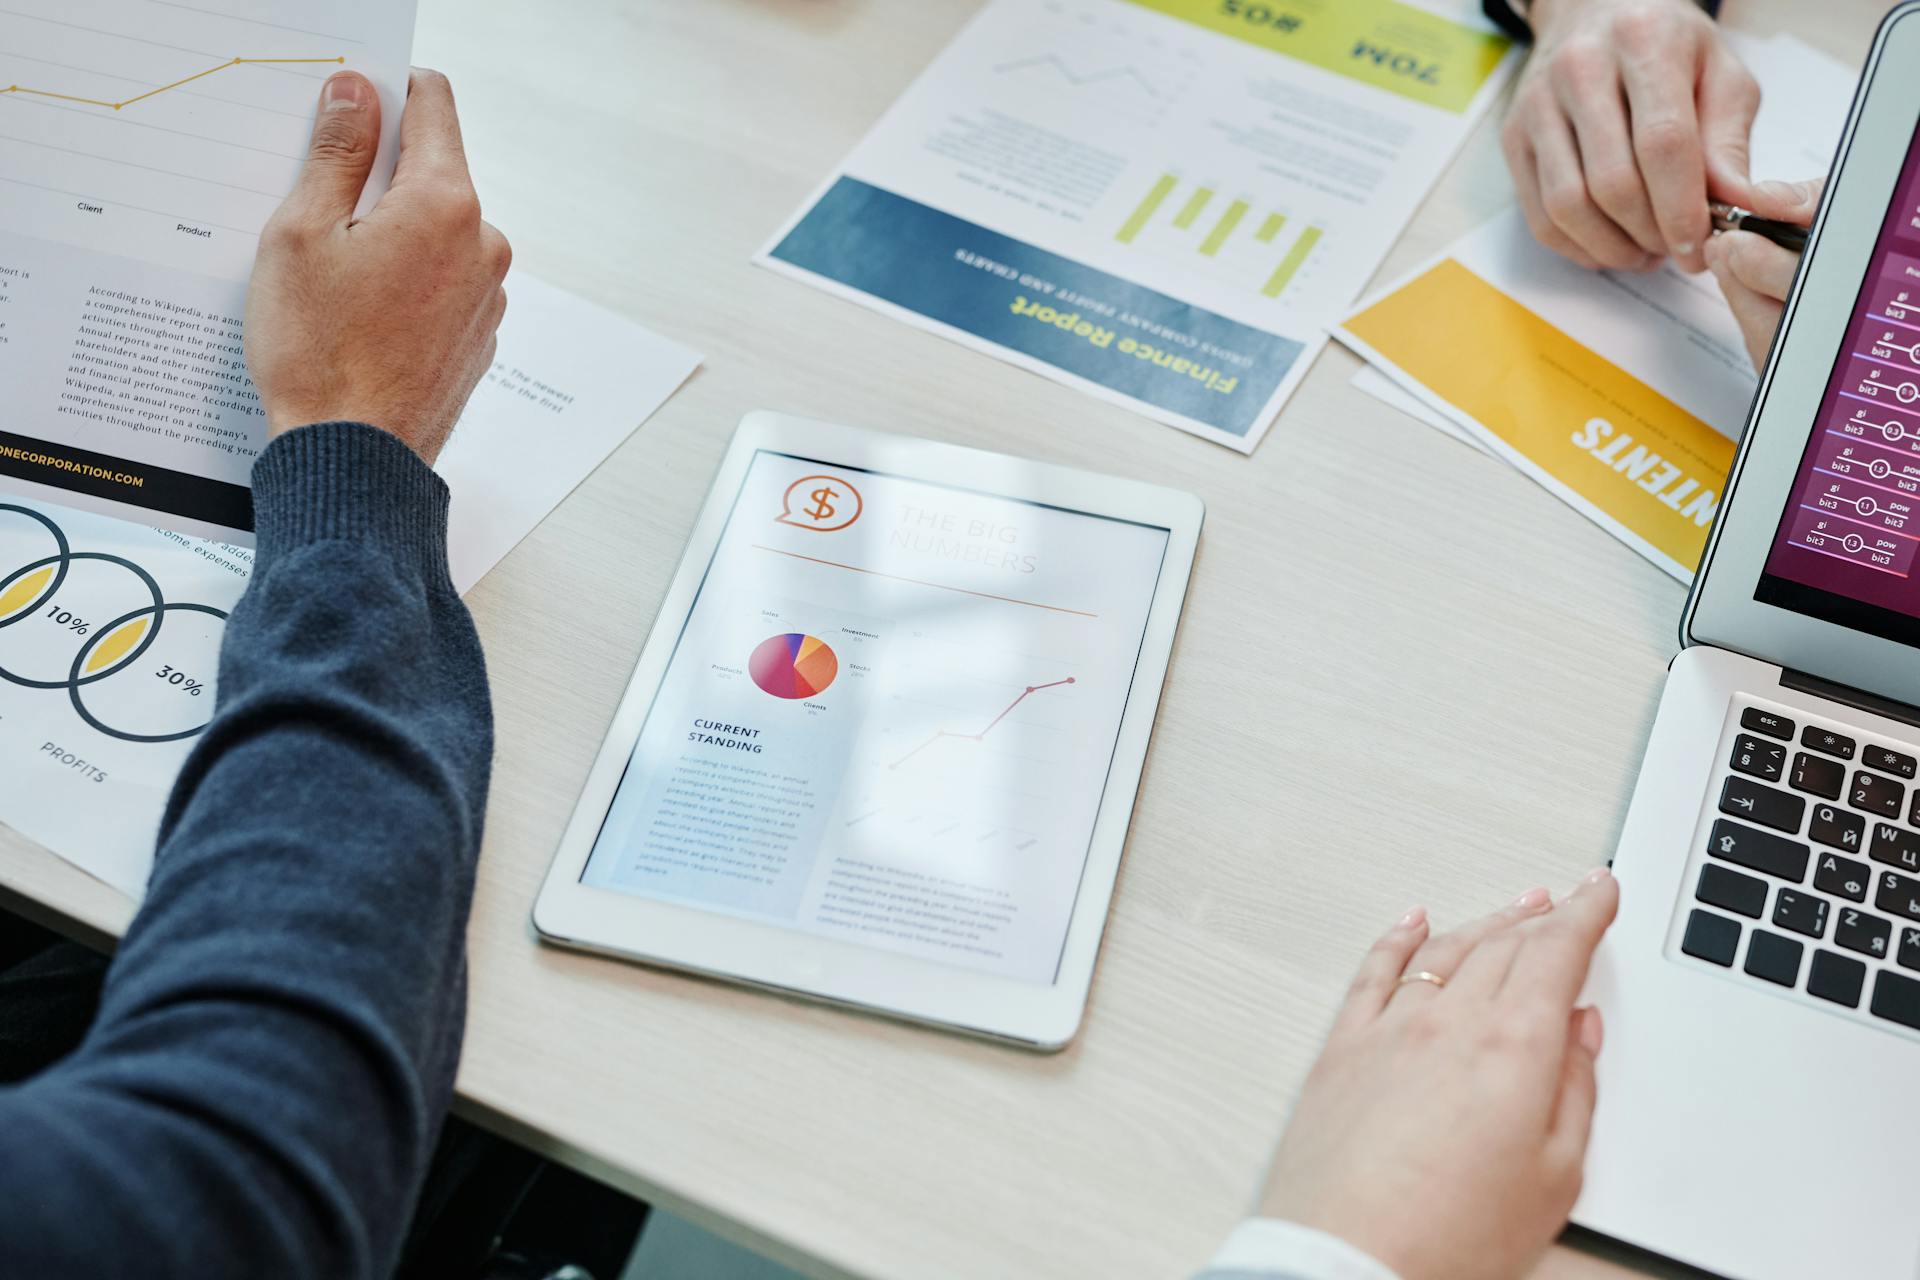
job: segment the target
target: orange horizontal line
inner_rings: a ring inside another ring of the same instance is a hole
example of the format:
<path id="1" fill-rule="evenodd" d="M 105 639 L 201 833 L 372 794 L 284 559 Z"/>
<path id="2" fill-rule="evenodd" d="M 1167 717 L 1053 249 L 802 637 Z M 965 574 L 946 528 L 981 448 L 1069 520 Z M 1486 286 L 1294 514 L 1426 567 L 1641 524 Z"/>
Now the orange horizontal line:
<path id="1" fill-rule="evenodd" d="M 134 97 L 118 101 L 82 97 L 14 84 L 0 90 L 0 94 L 23 94 L 97 106 L 117 111 L 134 104 L 235 66 L 263 64 L 327 63 L 345 64 L 344 55 L 330 58 L 236 58 L 185 78 L 159 87 Z"/>

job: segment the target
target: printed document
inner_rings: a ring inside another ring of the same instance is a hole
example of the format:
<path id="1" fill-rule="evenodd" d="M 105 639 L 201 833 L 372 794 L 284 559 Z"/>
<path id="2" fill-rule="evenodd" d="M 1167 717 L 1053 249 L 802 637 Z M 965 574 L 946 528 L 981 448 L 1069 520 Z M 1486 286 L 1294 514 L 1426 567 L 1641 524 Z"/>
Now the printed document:
<path id="1" fill-rule="evenodd" d="M 1480 16 L 1478 0 L 993 0 L 938 58 L 757 258 L 763 265 L 1219 443 L 1250 452 L 1499 86 L 1518 55 Z"/>
<path id="2" fill-rule="evenodd" d="M 243 17 L 213 6 L 138 0 L 11 0 L 0 24 L 0 380 L 9 411 L 0 425 L 0 483 L 47 500 L 211 536 L 251 540 L 250 468 L 264 441 L 264 419 L 245 367 L 240 326 L 259 233 L 294 183 L 305 159 L 322 81 L 342 69 L 358 70 L 378 85 L 384 106 L 382 147 L 362 208 L 376 200 L 391 179 L 408 79 L 415 0 L 249 0 Z"/>
<path id="3" fill-rule="evenodd" d="M 254 552 L 29 496 L 0 477 L 0 820 L 133 898 L 144 892 L 160 816 L 174 777 L 212 714 L 224 622 L 247 585 Z M 473 397 L 436 467 L 451 488 L 450 561 L 455 587 L 465 593 L 674 392 L 700 363 L 696 353 L 517 272 L 507 280 L 511 301 L 495 364 Z"/>
<path id="4" fill-rule="evenodd" d="M 1493 219 L 1349 317 L 1335 335 L 1493 454 L 1515 464 L 1675 578 L 1690 581 L 1718 504 L 1756 383 L 1743 339 L 1711 275 L 1688 275 L 1669 265 L 1651 274 L 1584 271 L 1536 243 L 1516 209 Z M 1753 174 L 1760 178 L 1802 179 L 1826 174 L 1852 99 L 1853 72 L 1788 36 L 1765 41 L 1738 40 L 1737 48 L 1763 86 L 1764 102 L 1753 135 Z"/>

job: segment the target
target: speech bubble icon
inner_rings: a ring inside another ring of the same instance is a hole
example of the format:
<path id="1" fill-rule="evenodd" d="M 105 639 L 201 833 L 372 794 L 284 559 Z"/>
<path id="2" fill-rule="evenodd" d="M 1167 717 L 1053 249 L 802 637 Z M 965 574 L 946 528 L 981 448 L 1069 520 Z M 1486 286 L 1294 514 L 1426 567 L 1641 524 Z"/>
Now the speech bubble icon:
<path id="1" fill-rule="evenodd" d="M 783 496 L 783 509 L 776 522 L 816 532 L 831 532 L 847 528 L 858 520 L 864 509 L 864 501 L 856 487 L 840 477 L 822 474 L 803 477 L 789 486 Z"/>

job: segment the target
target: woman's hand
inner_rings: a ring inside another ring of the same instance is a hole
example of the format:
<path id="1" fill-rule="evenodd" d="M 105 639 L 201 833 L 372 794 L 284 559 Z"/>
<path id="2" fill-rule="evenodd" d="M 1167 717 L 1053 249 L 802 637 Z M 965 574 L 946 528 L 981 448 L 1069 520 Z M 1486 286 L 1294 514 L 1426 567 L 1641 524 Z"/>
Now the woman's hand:
<path id="1" fill-rule="evenodd" d="M 1575 1007 L 1596 945 L 1616 914 L 1619 890 L 1609 871 L 1592 872 L 1557 908 L 1544 888 L 1529 892 L 1503 911 L 1452 933 L 1430 938 L 1424 910 L 1411 911 L 1369 952 L 1298 1103 L 1271 1173 L 1260 1211 L 1341 1237 L 1409 1280 L 1517 1277 L 1527 1272 L 1563 1228 L 1577 1196 L 1595 1099 L 1594 1067 L 1603 1034 L 1597 1010 Z M 1423 972 L 1440 976 L 1446 986 L 1401 978 Z"/>
<path id="2" fill-rule="evenodd" d="M 1736 231 L 1717 234 L 1707 244 L 1707 261 L 1741 329 L 1756 371 L 1764 364 L 1801 256 L 1753 233 Z M 1750 208 L 1755 214 L 1770 219 L 1810 226 L 1819 204 L 1825 178 L 1798 183 L 1766 182 L 1755 185 Z"/>
<path id="3" fill-rule="evenodd" d="M 325 85 L 308 159 L 294 190 L 265 228 L 250 288 L 245 329 L 246 357 L 273 436 L 316 421 L 347 420 L 373 424 L 398 436 L 430 464 L 439 453 L 471 393 L 491 363 L 507 300 L 501 286 L 512 256 L 505 237 L 485 221 L 470 178 L 451 89 L 443 75 L 416 71 L 401 124 L 399 166 L 391 187 L 363 220 L 353 213 L 372 169 L 380 135 L 381 107 L 373 84 L 351 71 L 334 75 Z"/>
<path id="4" fill-rule="evenodd" d="M 1502 135 L 1502 144 L 1528 224 L 1540 242 L 1583 266 L 1635 270 L 1651 268 L 1669 256 L 1690 272 L 1703 269 L 1702 249 L 1710 230 L 1708 198 L 1747 204 L 1749 138 L 1761 95 L 1758 84 L 1727 46 L 1719 29 L 1693 0 L 1535 0 L 1530 10 L 1537 43 L 1520 81 Z"/>

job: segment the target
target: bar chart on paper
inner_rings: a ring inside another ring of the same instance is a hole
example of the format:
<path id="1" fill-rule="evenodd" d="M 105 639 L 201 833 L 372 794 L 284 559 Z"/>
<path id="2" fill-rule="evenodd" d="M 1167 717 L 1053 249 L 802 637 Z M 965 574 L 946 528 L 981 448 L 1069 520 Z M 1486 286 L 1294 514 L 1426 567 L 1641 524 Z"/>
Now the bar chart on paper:
<path id="1" fill-rule="evenodd" d="M 1209 272 L 1225 282 L 1256 290 L 1267 299 L 1279 299 L 1289 291 L 1323 239 L 1324 229 L 1288 212 L 1256 208 L 1253 199 L 1225 192 L 1203 182 L 1184 181 L 1179 175 L 1164 172 L 1143 195 L 1114 234 L 1120 245 L 1137 246 Z"/>
<path id="2" fill-rule="evenodd" d="M 282 0 L 66 0 L 11 0 L 0 28 L 0 229 L 147 260 L 160 266 L 244 280 L 262 227 L 290 189 L 303 162 L 321 81 L 344 67 L 393 83 L 393 17 L 411 22 L 411 5 L 357 2 L 319 7 Z"/>

